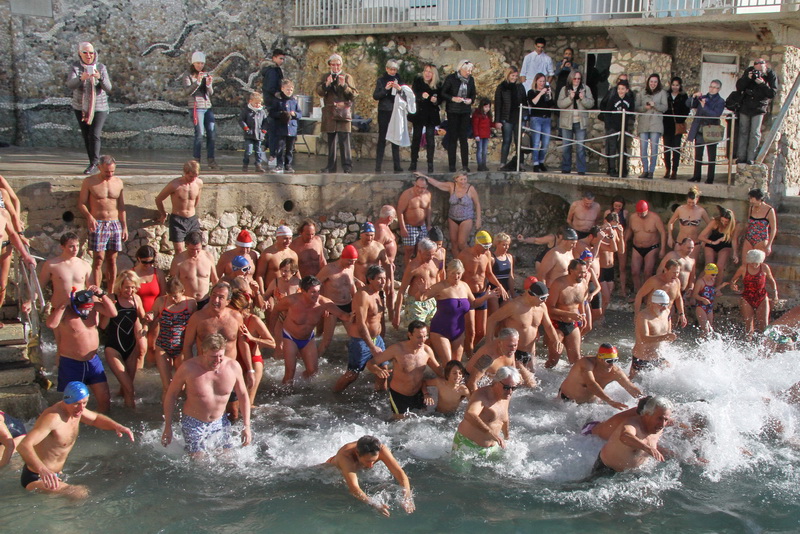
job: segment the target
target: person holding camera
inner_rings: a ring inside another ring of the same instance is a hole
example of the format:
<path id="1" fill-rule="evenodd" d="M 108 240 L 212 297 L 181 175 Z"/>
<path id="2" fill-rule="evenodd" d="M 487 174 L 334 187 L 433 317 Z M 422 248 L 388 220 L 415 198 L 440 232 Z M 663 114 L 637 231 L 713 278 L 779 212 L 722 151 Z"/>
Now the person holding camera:
<path id="1" fill-rule="evenodd" d="M 568 46 L 564 51 L 563 58 L 555 67 L 555 81 L 556 89 L 554 94 L 558 95 L 563 87 L 566 86 L 568 77 L 571 72 L 581 70 L 579 64 L 574 61 L 574 50 Z"/>
<path id="2" fill-rule="evenodd" d="M 700 182 L 702 170 L 704 149 L 708 155 L 708 171 L 706 183 L 711 185 L 714 181 L 715 167 L 717 152 L 717 143 L 713 142 L 706 143 L 703 134 L 703 126 L 719 125 L 719 118 L 725 110 L 725 100 L 718 94 L 722 85 L 720 80 L 711 80 L 708 93 L 704 95 L 699 91 L 694 93 L 688 102 L 689 107 L 697 111 L 689 133 L 688 140 L 695 142 L 695 163 L 693 176 L 688 182 Z"/>
<path id="3" fill-rule="evenodd" d="M 328 60 L 329 71 L 323 74 L 315 89 L 318 96 L 322 97 L 323 101 L 321 131 L 327 134 L 327 145 L 328 157 L 326 167 L 321 170 L 322 173 L 335 173 L 337 165 L 337 143 L 341 156 L 343 173 L 352 173 L 351 133 L 352 111 L 354 100 L 358 95 L 352 75 L 343 72 L 343 58 L 337 54 L 332 54 Z"/>
<path id="4" fill-rule="evenodd" d="M 215 160 L 215 119 L 210 98 L 213 94 L 213 77 L 210 72 L 205 71 L 206 56 L 203 52 L 197 51 L 191 55 L 191 65 L 188 72 L 183 77 L 183 86 L 187 90 L 188 104 L 194 128 L 193 158 L 200 163 L 203 136 L 206 135 L 207 160 L 209 169 L 218 170 L 219 168 Z"/>
<path id="5" fill-rule="evenodd" d="M 644 91 L 637 94 L 636 103 L 636 111 L 640 113 L 638 125 L 638 130 L 640 142 L 640 151 L 643 171 L 639 178 L 653 179 L 658 157 L 658 148 L 660 139 L 664 132 L 663 113 L 667 112 L 668 106 L 667 93 L 663 89 L 660 77 L 656 72 L 648 77 Z"/>
<path id="6" fill-rule="evenodd" d="M 66 86 L 73 91 L 72 106 L 83 137 L 89 160 L 89 164 L 83 172 L 87 175 L 95 173 L 101 152 L 101 133 L 109 112 L 109 107 L 107 93 L 113 88 L 105 65 L 97 61 L 97 54 L 91 42 L 81 42 L 78 47 L 79 55 L 79 60 L 72 63 L 67 77 Z"/>
<path id="7" fill-rule="evenodd" d="M 572 71 L 568 77 L 567 84 L 560 92 L 557 103 L 561 111 L 559 119 L 559 124 L 561 135 L 564 139 L 562 159 L 562 174 L 571 174 L 572 160 L 572 140 L 577 140 L 577 171 L 579 175 L 585 175 L 587 167 L 585 147 L 583 143 L 585 139 L 589 115 L 579 111 L 592 109 L 595 101 L 590 89 L 582 83 L 583 79 L 580 71 Z"/>
<path id="8" fill-rule="evenodd" d="M 529 105 L 531 106 L 530 115 L 532 145 L 533 155 L 532 159 L 533 167 L 533 172 L 546 172 L 545 159 L 550 140 L 551 128 L 551 121 L 553 110 L 556 106 L 555 97 L 549 82 L 543 73 L 537 73 L 534 79 L 533 85 L 527 96 Z"/>
<path id="9" fill-rule="evenodd" d="M 738 117 L 739 121 L 737 149 L 737 163 L 752 164 L 756 157 L 761 138 L 761 129 L 764 116 L 767 112 L 770 101 L 777 94 L 777 77 L 773 71 L 767 67 L 766 61 L 762 58 L 755 60 L 753 66 L 747 68 L 742 77 L 737 80 L 736 89 L 743 94 L 742 102 Z"/>

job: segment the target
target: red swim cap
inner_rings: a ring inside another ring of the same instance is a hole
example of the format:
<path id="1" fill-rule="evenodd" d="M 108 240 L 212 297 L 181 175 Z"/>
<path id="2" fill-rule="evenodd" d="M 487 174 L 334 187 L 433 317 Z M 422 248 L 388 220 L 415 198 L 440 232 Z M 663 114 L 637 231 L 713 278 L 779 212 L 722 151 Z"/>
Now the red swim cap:
<path id="1" fill-rule="evenodd" d="M 358 252 L 353 245 L 348 245 L 344 247 L 342 252 L 341 257 L 345 259 L 358 259 Z"/>
<path id="2" fill-rule="evenodd" d="M 639 213 L 643 213 L 649 211 L 649 207 L 648 203 L 644 200 L 641 200 L 637 202 L 636 207 L 636 212 Z"/>

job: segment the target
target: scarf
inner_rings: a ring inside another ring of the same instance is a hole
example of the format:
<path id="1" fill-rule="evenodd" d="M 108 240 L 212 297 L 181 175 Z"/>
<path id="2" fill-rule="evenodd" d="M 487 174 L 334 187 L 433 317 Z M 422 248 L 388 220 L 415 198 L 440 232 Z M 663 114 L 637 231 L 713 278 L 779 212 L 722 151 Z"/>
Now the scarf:
<path id="1" fill-rule="evenodd" d="M 254 112 L 258 112 L 262 110 L 263 108 L 262 106 L 254 107 L 249 103 L 248 102 L 247 107 Z"/>
<path id="2" fill-rule="evenodd" d="M 470 77 L 465 77 L 460 74 L 460 72 L 456 72 L 457 76 L 460 82 L 460 84 L 457 96 L 464 98 L 468 98 L 468 85 Z"/>
<path id="3" fill-rule="evenodd" d="M 82 110 L 82 116 L 81 120 L 90 126 L 94 118 L 96 101 L 95 78 L 93 77 L 88 77 L 83 83 Z M 94 63 L 86 64 L 79 60 L 79 64 L 82 71 L 85 72 L 87 66 L 93 66 L 96 73 L 97 69 L 97 55 L 95 55 Z"/>

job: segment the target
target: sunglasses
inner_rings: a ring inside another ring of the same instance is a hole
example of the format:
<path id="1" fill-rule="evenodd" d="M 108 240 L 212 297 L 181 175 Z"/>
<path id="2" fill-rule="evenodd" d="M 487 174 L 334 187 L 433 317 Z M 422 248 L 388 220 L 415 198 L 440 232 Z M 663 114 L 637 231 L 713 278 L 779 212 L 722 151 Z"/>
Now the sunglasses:
<path id="1" fill-rule="evenodd" d="M 513 386 L 503 385 L 503 390 L 508 391 L 514 391 L 519 387 L 517 386 Z"/>
<path id="2" fill-rule="evenodd" d="M 146 265 L 151 265 L 155 263 L 155 260 L 143 260 L 139 259 L 140 263 Z"/>

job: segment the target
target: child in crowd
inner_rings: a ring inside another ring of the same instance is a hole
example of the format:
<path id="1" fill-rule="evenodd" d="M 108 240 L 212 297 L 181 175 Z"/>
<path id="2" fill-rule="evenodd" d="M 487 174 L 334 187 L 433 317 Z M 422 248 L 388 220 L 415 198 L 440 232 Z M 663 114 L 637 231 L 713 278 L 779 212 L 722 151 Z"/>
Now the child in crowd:
<path id="1" fill-rule="evenodd" d="M 300 279 L 298 275 L 299 268 L 297 262 L 292 258 L 286 258 L 279 265 L 279 275 L 270 284 L 267 288 L 264 294 L 265 299 L 272 297 L 270 308 L 274 308 L 278 301 L 287 296 L 298 292 Z M 283 338 L 280 334 L 282 330 L 282 317 L 270 312 L 268 321 L 269 323 L 269 329 L 276 341 L 277 346 L 275 353 L 276 357 L 280 354 L 281 342 Z"/>
<path id="2" fill-rule="evenodd" d="M 465 384 L 466 370 L 463 364 L 457 360 L 451 360 L 444 366 L 444 378 L 440 378 L 436 377 L 425 381 L 425 387 L 424 391 L 427 391 L 427 387 L 433 387 L 437 389 L 438 397 L 438 401 L 436 407 L 437 412 L 445 414 L 452 414 L 457 410 L 463 399 L 469 398 L 469 391 Z"/>
<path id="3" fill-rule="evenodd" d="M 693 297 L 697 304 L 696 309 L 696 314 L 701 330 L 706 334 L 713 332 L 714 302 L 717 291 L 729 284 L 726 282 L 716 287 L 716 281 L 719 271 L 718 266 L 712 262 L 705 265 L 703 277 L 696 281 L 694 286 Z"/>
<path id="4" fill-rule="evenodd" d="M 474 111 L 472 115 L 472 122 L 473 134 L 477 144 L 476 155 L 478 166 L 478 171 L 487 171 L 488 168 L 486 164 L 489 139 L 491 136 L 491 128 L 493 123 L 491 109 L 491 101 L 485 97 L 480 99 L 479 105 Z"/>
<path id="5" fill-rule="evenodd" d="M 298 132 L 298 121 L 302 116 L 297 100 L 293 97 L 294 85 L 291 80 L 285 79 L 281 83 L 281 90 L 277 98 L 270 107 L 269 114 L 272 119 L 272 129 L 270 133 L 270 139 L 274 135 L 277 140 L 276 165 L 274 172 L 279 173 L 294 173 L 293 165 L 294 147 Z"/>
<path id="6" fill-rule="evenodd" d="M 438 246 L 433 255 L 433 259 L 439 271 L 439 275 L 436 281 L 441 282 L 446 278 L 446 271 L 447 253 L 446 249 L 443 245 L 444 237 L 442 230 L 437 226 L 432 226 L 428 233 L 428 237 Z"/>
<path id="7" fill-rule="evenodd" d="M 150 323 L 159 323 L 159 331 L 155 345 L 155 352 L 156 362 L 162 382 L 162 401 L 171 382 L 174 373 L 183 363 L 182 355 L 185 330 L 190 317 L 197 309 L 196 300 L 186 296 L 183 284 L 176 276 L 167 281 L 167 293 L 156 300 L 152 310 L 146 318 Z"/>
<path id="8" fill-rule="evenodd" d="M 263 98 L 261 94 L 256 92 L 250 93 L 248 102 L 243 108 L 240 115 L 240 124 L 244 133 L 244 152 L 242 172 L 248 172 L 250 156 L 255 151 L 255 168 L 256 172 L 264 172 L 262 165 L 263 153 L 261 150 L 261 142 L 264 140 L 266 132 L 266 112 L 262 106 Z"/>

